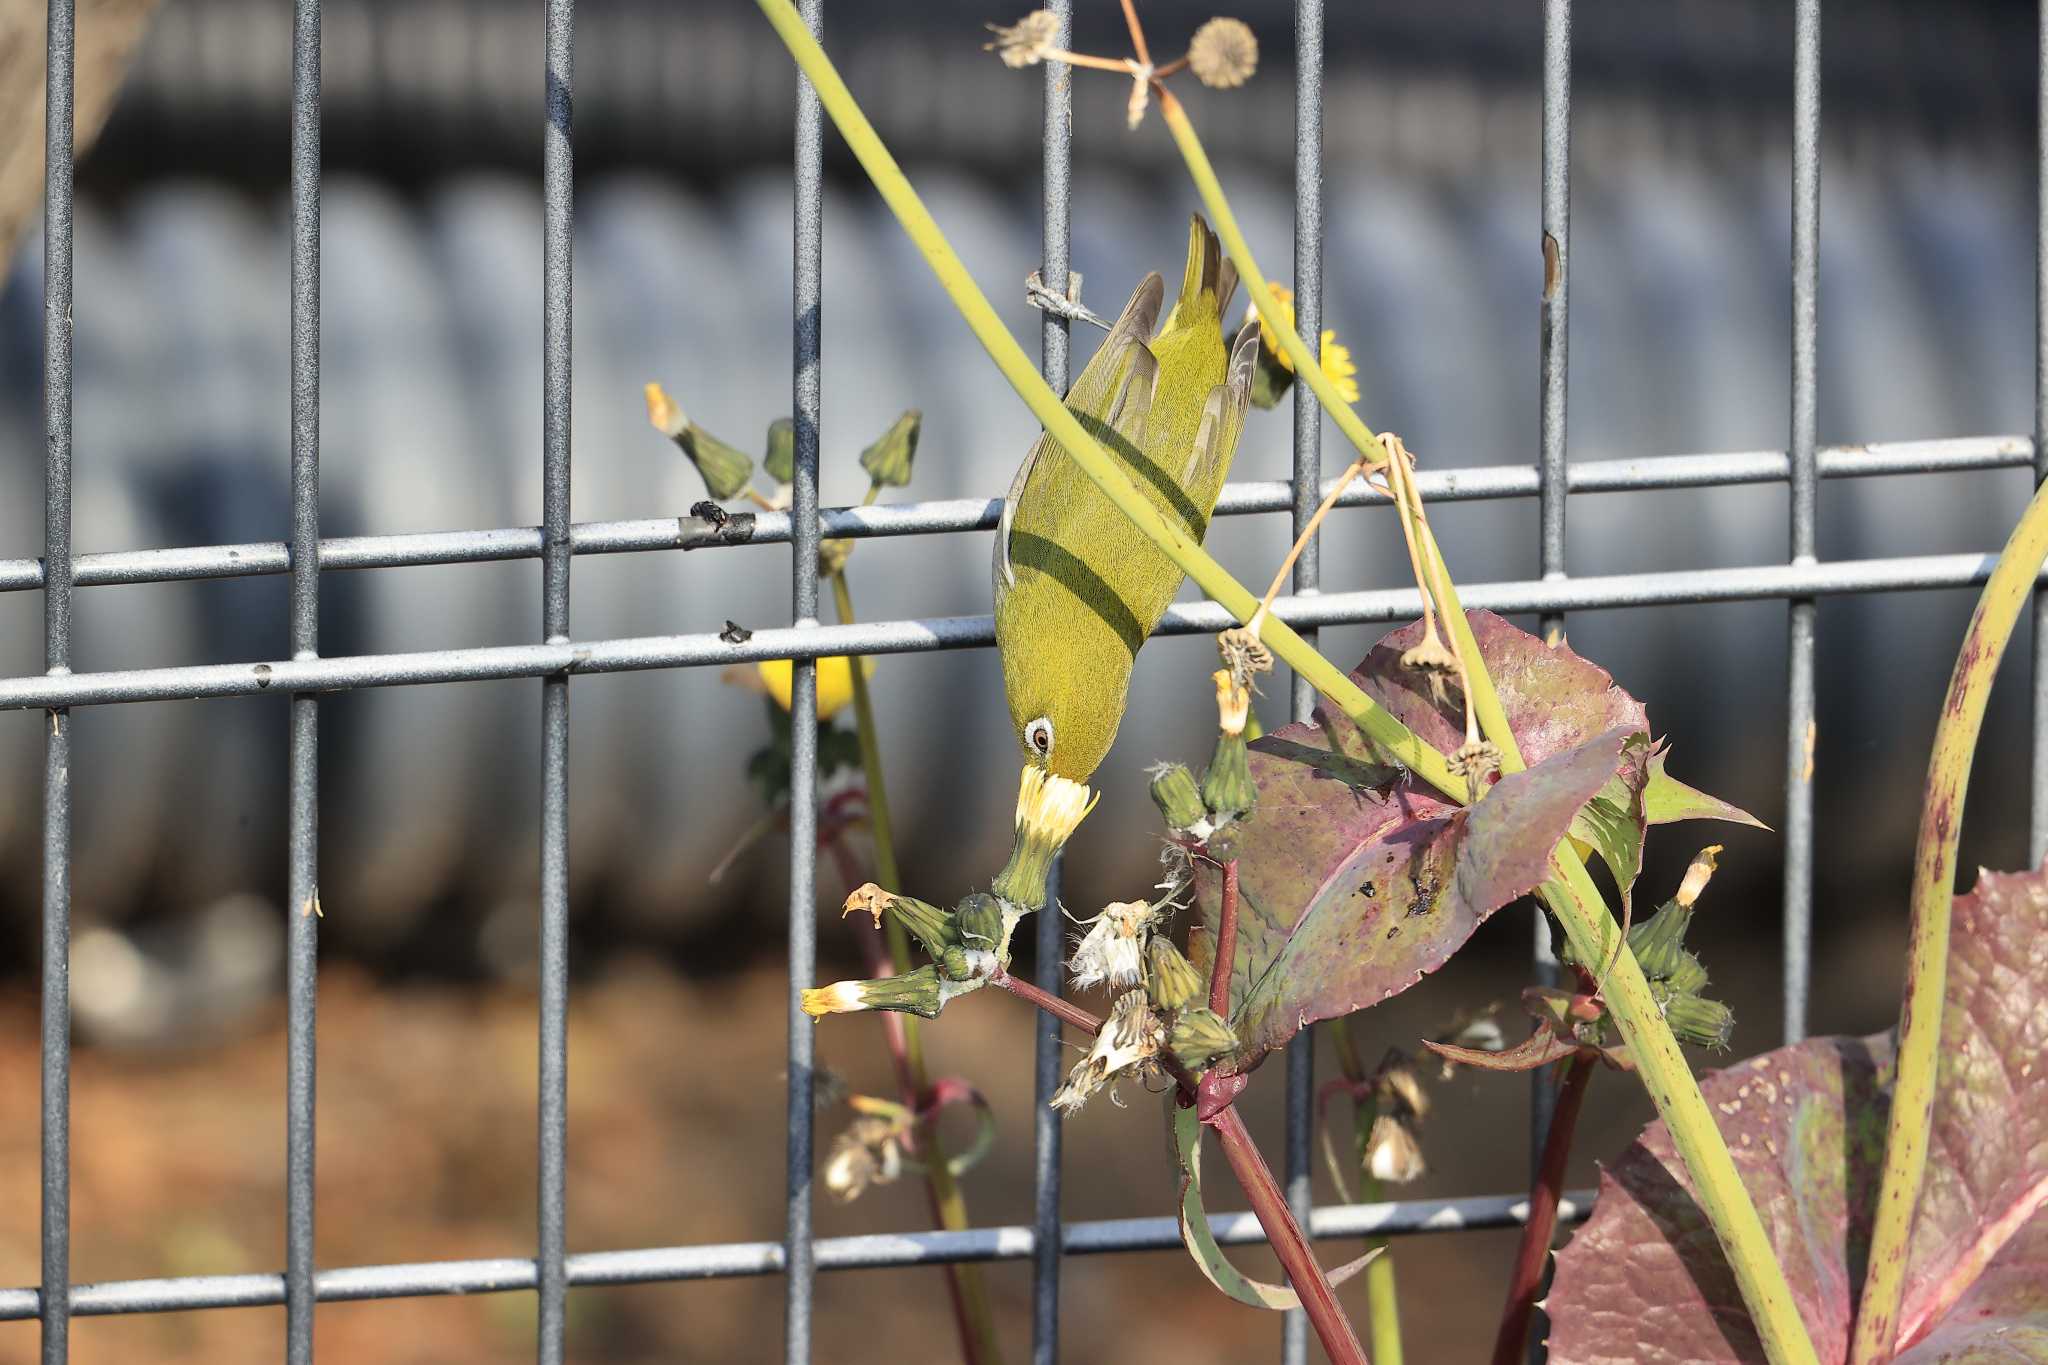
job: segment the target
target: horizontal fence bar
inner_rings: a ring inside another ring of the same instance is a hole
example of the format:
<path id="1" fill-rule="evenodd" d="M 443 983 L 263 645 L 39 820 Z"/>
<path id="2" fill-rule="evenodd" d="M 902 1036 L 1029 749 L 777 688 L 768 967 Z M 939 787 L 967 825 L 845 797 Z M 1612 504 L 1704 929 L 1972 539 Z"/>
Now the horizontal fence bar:
<path id="1" fill-rule="evenodd" d="M 321 571 L 514 561 L 540 558 L 543 538 L 538 526 L 330 538 L 320 542 Z M 1784 483 L 1790 479 L 1790 458 L 1781 450 L 1584 461 L 1568 467 L 1571 493 L 1628 492 Z M 74 586 L 106 586 L 285 574 L 290 568 L 290 549 L 283 541 L 106 552 L 76 556 Z M 788 543 L 791 517 L 785 512 L 728 513 L 722 522 L 691 516 L 581 523 L 571 527 L 571 551 L 578 556 Z M 1994 436 L 1834 447 L 1818 452 L 1821 478 L 1877 477 L 2032 467 L 2034 443 L 2026 436 Z M 970 498 L 821 510 L 822 537 L 858 539 L 994 530 L 1002 500 Z M 1419 472 L 1417 482 L 1427 502 L 1451 502 L 1537 497 L 1540 479 L 1533 465 L 1505 465 Z M 1285 512 L 1294 506 L 1291 482 L 1250 481 L 1226 486 L 1216 516 Z M 39 558 L 0 559 L 0 591 L 32 591 L 44 586 Z M 1380 496 L 1355 486 L 1337 505 L 1350 508 L 1378 501 Z"/>
<path id="2" fill-rule="evenodd" d="M 568 1284 L 581 1287 L 764 1276 L 781 1273 L 786 1253 L 781 1242 L 759 1242 L 581 1253 L 567 1257 Z M 315 1272 L 315 1297 L 324 1302 L 534 1290 L 535 1262 L 521 1257 L 328 1269 Z M 817 1270 L 846 1270 L 1027 1259 L 1035 1251 L 1035 1234 L 1029 1226 L 1016 1225 L 947 1232 L 855 1235 L 815 1241 Z M 1318 1207 L 1309 1224 L 1311 1237 L 1330 1240 L 1512 1227 L 1526 1220 L 1526 1196 L 1503 1195 Z M 280 1305 L 285 1299 L 281 1274 L 239 1274 L 117 1281 L 74 1286 L 71 1311 L 83 1316 Z M 1067 1223 L 1062 1250 L 1070 1255 L 1173 1249 L 1181 1245 L 1176 1219 L 1157 1217 Z M 1212 1230 L 1223 1245 L 1252 1245 L 1266 1240 L 1254 1214 L 1247 1212 L 1211 1214 Z M 0 1289 L 0 1321 L 34 1319 L 42 1297 L 35 1288 Z M 1561 1223 L 1581 1222 L 1592 1207 L 1593 1190 L 1569 1191 L 1558 1212 Z"/>
<path id="3" fill-rule="evenodd" d="M 993 617 L 982 615 L 759 630 L 732 644 L 720 633 L 619 638 L 583 643 L 485 647 L 269 662 L 217 664 L 0 679 L 0 710 L 73 706 L 540 677 L 557 673 L 600 674 L 854 654 L 900 654 L 988 646 L 994 642 Z M 1971 587 L 1986 581 L 1997 556 L 1987 553 L 1960 554 L 1586 577 L 1557 582 L 1522 581 L 1472 585 L 1461 592 L 1466 607 L 1519 614 Z M 1420 614 L 1420 595 L 1412 588 L 1280 598 L 1273 614 L 1299 628 L 1404 621 Z M 1215 634 L 1236 623 L 1226 610 L 1211 601 L 1169 608 L 1156 635 Z"/>

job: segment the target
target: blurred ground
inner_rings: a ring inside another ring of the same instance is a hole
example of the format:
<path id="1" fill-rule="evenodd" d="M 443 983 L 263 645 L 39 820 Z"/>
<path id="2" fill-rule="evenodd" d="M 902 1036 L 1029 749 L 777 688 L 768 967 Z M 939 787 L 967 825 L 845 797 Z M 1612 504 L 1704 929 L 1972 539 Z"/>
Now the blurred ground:
<path id="1" fill-rule="evenodd" d="M 320 999 L 318 1259 L 325 1266 L 526 1254 L 534 1219 L 535 1006 L 530 992 L 511 986 L 377 985 L 351 967 L 327 970 Z M 644 959 L 615 962 L 571 992 L 570 1250 L 777 1238 L 783 1209 L 783 976 L 767 963 L 707 982 Z M 77 1280 L 276 1270 L 282 1264 L 284 1043 L 281 1012 L 228 1045 L 188 1052 L 78 1052 L 74 1084 L 74 1273 Z M 1279 1320 L 1226 1302 L 1176 1253 L 1070 1259 L 1063 1280 L 1063 1361 L 1231 1362 L 1271 1356 Z M 571 1292 L 570 1354 L 579 1360 L 745 1362 L 777 1359 L 781 1337 L 781 1281 L 753 1280 Z M 936 1067 L 970 1076 L 992 1096 L 1002 1130 L 995 1155 L 965 1183 L 977 1223 L 1028 1223 L 1030 1215 L 1029 1021 L 1021 1004 L 991 992 L 957 1003 L 929 1036 Z M 533 1297 L 510 1294 L 322 1306 L 316 1325 L 322 1358 L 390 1362 L 530 1360 Z M 1409 1237 L 1396 1245 L 1410 1358 L 1423 1362 L 1483 1359 L 1514 1238 L 1493 1232 Z M 822 1274 L 817 1287 L 817 1359 L 830 1365 L 952 1359 L 949 1313 L 937 1271 Z M 1126 1111 L 1098 1101 L 1067 1126 L 1066 1209 L 1069 1218 L 1163 1215 L 1171 1209 L 1170 1159 L 1156 1099 L 1130 1092 Z M 1505 1192 L 1523 1180 L 1526 1089 L 1518 1080 L 1462 1073 L 1436 1090 L 1437 1110 L 1425 1137 L 1433 1169 L 1413 1195 Z M 0 1126 L 0 1284 L 28 1285 L 38 1278 L 35 1001 L 18 991 L 0 1000 L 0 1092 L 16 1097 Z M 282 1336 L 281 1309 L 77 1319 L 72 1356 L 81 1365 L 275 1360 Z M 1434 1028 L 1459 1004 L 1502 997 L 1517 986 L 1526 919 L 1501 915 L 1446 972 L 1358 1020 L 1368 1056 Z M 1880 1026 L 1897 974 L 1897 946 L 1881 934 L 1822 945 L 1818 1018 L 1844 1030 Z M 1776 975 L 1753 946 L 1711 937 L 1702 945 L 1739 1012 L 1738 1056 L 1771 1046 Z M 1591 1095 L 1571 1181 L 1591 1183 L 1595 1156 L 1615 1154 L 1648 1112 L 1638 1086 L 1602 1076 Z M 820 1200 L 819 1235 L 923 1227 L 922 1191 L 906 1182 L 844 1208 Z M 875 1021 L 848 1017 L 820 1028 L 820 1060 L 864 1089 L 886 1085 Z M 1012 1361 L 1028 1349 L 1029 1267 L 1016 1262 L 987 1268 Z M 1279 1152 L 1278 1068 L 1251 1090 L 1252 1129 L 1270 1154 Z M 35 1324 L 0 1324 L 0 1363 L 35 1358 Z M 820 1120 L 820 1150 L 845 1120 L 831 1112 Z M 1265 1253 L 1238 1251 L 1241 1265 L 1271 1273 Z M 1242 1206 L 1223 1176 L 1213 1205 Z M 1362 1314 L 1362 1285 L 1339 1291 Z M 1325 1245 L 1332 1263 L 1356 1247 Z"/>

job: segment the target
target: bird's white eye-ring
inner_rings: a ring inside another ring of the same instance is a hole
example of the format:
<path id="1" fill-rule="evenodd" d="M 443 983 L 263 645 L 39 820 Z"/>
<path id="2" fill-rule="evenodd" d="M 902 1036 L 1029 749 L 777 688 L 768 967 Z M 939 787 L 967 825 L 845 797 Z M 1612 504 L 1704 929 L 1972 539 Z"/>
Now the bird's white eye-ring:
<path id="1" fill-rule="evenodd" d="M 1024 730 L 1024 737 L 1027 744 L 1032 750 L 1041 756 L 1047 756 L 1052 752 L 1054 741 L 1054 731 L 1052 723 L 1048 718 L 1040 717 L 1028 723 Z"/>

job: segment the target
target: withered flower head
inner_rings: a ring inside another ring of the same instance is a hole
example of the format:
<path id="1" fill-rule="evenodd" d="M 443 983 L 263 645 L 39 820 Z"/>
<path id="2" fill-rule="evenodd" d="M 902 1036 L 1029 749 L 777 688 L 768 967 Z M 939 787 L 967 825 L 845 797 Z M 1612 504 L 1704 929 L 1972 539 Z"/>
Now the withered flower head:
<path id="1" fill-rule="evenodd" d="M 1060 26 L 1059 16 L 1049 10 L 1038 10 L 1029 13 L 1012 26 L 988 25 L 989 30 L 996 35 L 995 40 L 984 45 L 984 51 L 995 51 L 1005 65 L 1014 69 L 1035 65 L 1042 61 L 1056 42 Z"/>
<path id="2" fill-rule="evenodd" d="M 1217 17 L 1202 25 L 1195 33 L 1188 54 L 1189 64 L 1197 78 L 1209 87 L 1223 89 L 1234 88 L 1243 84 L 1255 73 L 1258 59 L 1257 40 L 1249 26 L 1235 18 Z"/>

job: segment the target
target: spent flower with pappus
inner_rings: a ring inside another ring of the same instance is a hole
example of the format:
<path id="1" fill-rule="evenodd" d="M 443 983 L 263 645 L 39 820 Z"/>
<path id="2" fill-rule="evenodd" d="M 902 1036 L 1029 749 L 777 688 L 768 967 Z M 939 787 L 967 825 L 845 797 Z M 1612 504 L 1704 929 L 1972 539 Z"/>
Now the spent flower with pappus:
<path id="1" fill-rule="evenodd" d="M 1146 1076 L 1156 1069 L 1155 1060 L 1166 1041 L 1166 1026 L 1151 1006 L 1144 990 L 1132 990 L 1119 997 L 1086 1056 L 1070 1072 L 1068 1079 L 1049 1100 L 1054 1108 L 1070 1113 L 1078 1110 L 1090 1095 L 1108 1085 L 1112 1102 L 1121 1105 L 1115 1090 L 1115 1081 L 1127 1075 Z"/>

